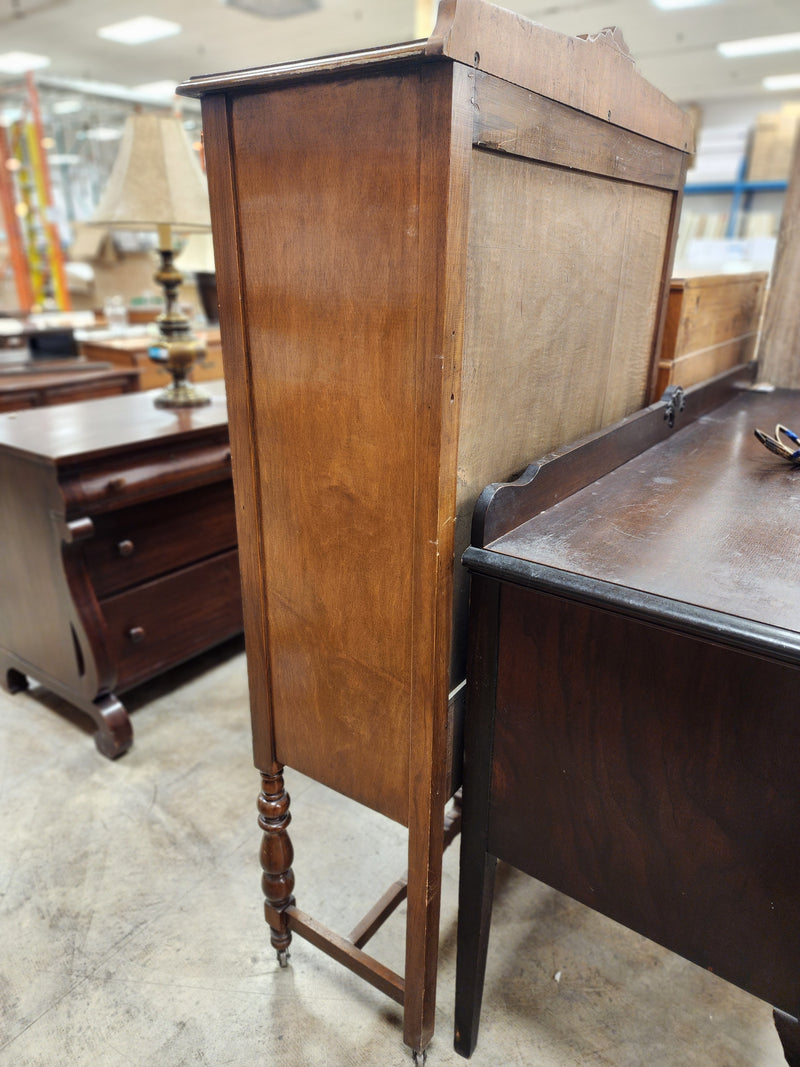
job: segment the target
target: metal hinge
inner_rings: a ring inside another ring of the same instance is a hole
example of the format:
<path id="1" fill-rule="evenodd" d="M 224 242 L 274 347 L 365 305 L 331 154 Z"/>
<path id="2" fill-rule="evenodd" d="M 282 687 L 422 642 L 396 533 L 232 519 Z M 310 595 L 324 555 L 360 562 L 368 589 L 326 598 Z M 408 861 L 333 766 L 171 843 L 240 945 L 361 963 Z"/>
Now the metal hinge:
<path id="1" fill-rule="evenodd" d="M 670 428 L 674 428 L 676 414 L 683 411 L 685 407 L 685 394 L 683 388 L 679 386 L 668 386 L 665 390 L 661 399 L 666 404 L 664 417 L 667 421 Z"/>

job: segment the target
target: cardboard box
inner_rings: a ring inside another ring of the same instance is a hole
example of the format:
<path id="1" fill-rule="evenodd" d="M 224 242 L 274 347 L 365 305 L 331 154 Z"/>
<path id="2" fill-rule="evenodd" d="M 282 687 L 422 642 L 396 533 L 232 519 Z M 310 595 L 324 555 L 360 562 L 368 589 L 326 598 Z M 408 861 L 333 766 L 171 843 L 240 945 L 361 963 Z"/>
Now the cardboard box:
<path id="1" fill-rule="evenodd" d="M 746 177 L 748 181 L 787 181 L 790 172 L 794 146 L 797 130 L 800 123 L 800 109 L 795 105 L 785 105 L 779 112 L 765 113 L 758 116 L 751 140 Z"/>

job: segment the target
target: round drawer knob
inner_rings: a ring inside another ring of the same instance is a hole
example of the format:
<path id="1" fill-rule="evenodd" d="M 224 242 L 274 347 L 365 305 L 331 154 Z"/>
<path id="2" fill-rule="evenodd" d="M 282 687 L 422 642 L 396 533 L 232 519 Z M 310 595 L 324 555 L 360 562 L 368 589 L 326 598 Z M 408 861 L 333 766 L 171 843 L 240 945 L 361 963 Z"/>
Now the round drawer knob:
<path id="1" fill-rule="evenodd" d="M 130 641 L 135 644 L 141 643 L 145 637 L 145 631 L 143 627 L 135 626 L 128 629 L 127 635 Z"/>
<path id="2" fill-rule="evenodd" d="M 127 539 L 120 541 L 117 545 L 117 550 L 120 557 L 129 557 L 133 555 L 135 550 L 135 546 L 132 540 Z"/>

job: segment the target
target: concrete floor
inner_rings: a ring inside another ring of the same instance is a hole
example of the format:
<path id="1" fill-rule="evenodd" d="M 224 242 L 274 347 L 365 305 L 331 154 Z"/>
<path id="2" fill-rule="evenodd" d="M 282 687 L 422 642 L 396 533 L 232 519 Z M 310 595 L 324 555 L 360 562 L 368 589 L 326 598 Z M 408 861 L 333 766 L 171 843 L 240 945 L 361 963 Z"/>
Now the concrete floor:
<path id="1" fill-rule="evenodd" d="M 241 642 L 234 642 L 129 695 L 136 740 L 132 751 L 113 764 L 95 752 L 89 721 L 40 689 L 0 700 L 0 1063 L 17 1067 L 92 1067 L 277 1064 L 281 1067 L 381 1067 L 412 1062 L 402 1043 L 401 1013 L 395 1005 L 312 947 L 296 939 L 289 969 L 280 970 L 268 943 L 261 905 L 255 803 L 260 781 L 251 764 L 245 666 Z M 471 1061 L 476 1067 L 595 1067 L 780 1067 L 784 1062 L 767 1005 L 508 868 L 500 868 L 479 1045 Z M 405 866 L 405 834 L 400 828 L 296 774 L 286 773 L 292 800 L 297 904 L 344 934 Z M 458 846 L 445 856 L 437 1030 L 427 1056 L 429 1065 L 464 1064 L 452 1049 Z M 371 944 L 371 950 L 390 966 L 402 969 L 404 925 L 399 912 Z"/>

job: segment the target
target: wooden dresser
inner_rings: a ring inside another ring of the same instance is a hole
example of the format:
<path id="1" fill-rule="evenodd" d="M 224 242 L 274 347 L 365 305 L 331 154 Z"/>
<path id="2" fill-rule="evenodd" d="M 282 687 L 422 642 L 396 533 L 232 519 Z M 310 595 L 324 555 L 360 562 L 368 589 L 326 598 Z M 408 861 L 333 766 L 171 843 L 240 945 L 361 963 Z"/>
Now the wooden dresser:
<path id="1" fill-rule="evenodd" d="M 687 392 L 683 408 L 671 398 L 596 436 L 536 462 L 513 484 L 488 486 L 476 510 L 472 545 L 464 556 L 472 578 L 457 977 L 456 1049 L 469 1056 L 476 1043 L 497 857 L 771 1003 L 789 1064 L 800 1065 L 800 908 L 800 790 L 797 783 L 800 742 L 800 546 L 798 470 L 766 450 L 752 432 L 795 420 L 800 394 L 792 391 L 758 392 L 726 375 Z"/>
<path id="2" fill-rule="evenodd" d="M 34 407 L 60 404 L 123 394 L 139 389 L 139 371 L 134 368 L 111 367 L 107 365 L 88 363 L 82 360 L 66 359 L 58 362 L 48 361 L 40 364 L 29 361 L 20 365 L 0 364 L 0 412 L 14 411 Z"/>
<path id="3" fill-rule="evenodd" d="M 132 337 L 107 337 L 97 340 L 89 338 L 79 341 L 80 354 L 87 360 L 106 362 L 120 368 L 136 368 L 140 373 L 141 388 L 147 390 L 167 386 L 171 379 L 167 369 L 150 359 L 149 350 L 155 340 L 154 336 L 144 335 Z M 205 330 L 196 330 L 194 335 L 205 343 L 205 353 L 202 359 L 192 367 L 190 378 L 196 382 L 205 382 L 221 378 L 223 374 L 222 353 L 219 328 L 213 326 Z"/>
<path id="4" fill-rule="evenodd" d="M 0 680 L 11 692 L 25 686 L 28 675 L 90 715 L 97 724 L 96 745 L 108 757 L 117 757 L 132 744 L 131 724 L 119 694 L 242 630 L 242 617 L 226 405 L 223 384 L 207 383 L 214 399 L 209 407 L 173 413 L 153 406 L 153 393 L 141 393 L 0 415 L 0 629 Z"/>
<path id="5" fill-rule="evenodd" d="M 453 562 L 467 543 L 471 509 L 486 481 L 515 474 L 531 455 L 638 409 L 650 397 L 691 130 L 687 117 L 642 78 L 616 35 L 570 39 L 479 0 L 447 0 L 429 41 L 192 80 L 181 91 L 201 98 L 236 488 L 255 761 L 262 774 L 263 883 L 272 943 L 283 957 L 293 934 L 305 936 L 404 1005 L 404 1038 L 420 1059 L 433 1031 L 444 806 L 460 775 L 459 719 L 463 694 L 467 586 Z M 408 880 L 347 938 L 325 930 L 295 903 L 283 765 L 294 768 L 409 828 Z M 399 976 L 363 951 L 369 936 L 407 893 L 406 972 Z"/>
<path id="6" fill-rule="evenodd" d="M 663 341 L 659 358 L 659 370 L 656 395 L 660 396 L 669 385 L 676 385 L 686 389 L 755 358 L 766 294 L 768 275 L 763 272 L 672 279 Z"/>

